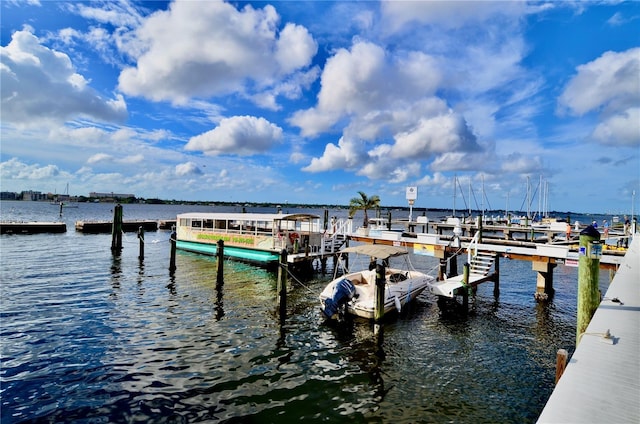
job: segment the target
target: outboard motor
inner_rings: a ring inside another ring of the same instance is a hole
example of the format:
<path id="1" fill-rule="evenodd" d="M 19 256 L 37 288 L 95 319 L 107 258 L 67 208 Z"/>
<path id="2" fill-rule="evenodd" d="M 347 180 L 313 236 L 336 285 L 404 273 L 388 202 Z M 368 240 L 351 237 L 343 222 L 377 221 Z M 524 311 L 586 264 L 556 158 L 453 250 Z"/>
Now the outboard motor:
<path id="1" fill-rule="evenodd" d="M 343 277 L 335 286 L 331 298 L 325 300 L 324 304 L 325 306 L 322 311 L 329 319 L 333 316 L 341 306 L 345 304 L 352 299 L 355 293 L 355 287 L 351 281 Z"/>

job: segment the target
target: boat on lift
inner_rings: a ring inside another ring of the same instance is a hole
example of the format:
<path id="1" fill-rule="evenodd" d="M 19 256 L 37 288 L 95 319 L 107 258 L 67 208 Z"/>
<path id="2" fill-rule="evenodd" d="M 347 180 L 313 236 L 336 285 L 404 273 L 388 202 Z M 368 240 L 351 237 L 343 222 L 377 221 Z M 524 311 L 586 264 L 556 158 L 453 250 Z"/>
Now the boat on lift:
<path id="1" fill-rule="evenodd" d="M 410 265 L 408 259 L 408 252 L 405 248 L 386 245 L 367 244 L 345 248 L 341 250 L 341 256 L 351 253 L 369 257 L 369 269 L 353 272 L 349 272 L 333 279 L 320 294 L 321 309 L 326 318 L 332 318 L 344 313 L 368 319 L 374 319 L 375 311 L 376 273 L 375 265 L 377 260 L 381 260 L 385 265 L 384 313 L 386 314 L 395 310 L 399 312 L 408 303 L 412 301 L 428 287 L 429 283 L 435 281 L 434 277 L 414 269 Z M 404 259 L 404 266 L 390 265 L 390 258 L 399 258 Z"/>

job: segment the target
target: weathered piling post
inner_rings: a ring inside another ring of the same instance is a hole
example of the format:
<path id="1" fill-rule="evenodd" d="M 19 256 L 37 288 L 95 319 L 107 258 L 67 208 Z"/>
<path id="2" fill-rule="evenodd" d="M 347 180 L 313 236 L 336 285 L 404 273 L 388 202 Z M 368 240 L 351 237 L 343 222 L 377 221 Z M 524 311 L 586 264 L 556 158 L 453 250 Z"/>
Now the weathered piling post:
<path id="1" fill-rule="evenodd" d="M 376 273 L 374 303 L 375 304 L 374 317 L 375 321 L 377 322 L 381 321 L 384 316 L 385 290 L 385 274 L 386 272 L 384 264 L 376 264 Z"/>
<path id="2" fill-rule="evenodd" d="M 283 249 L 280 255 L 278 271 L 277 287 L 278 297 L 278 305 L 280 320 L 284 320 L 286 317 L 287 287 L 288 269 L 287 254 L 287 250 Z"/>
<path id="3" fill-rule="evenodd" d="M 493 293 L 495 298 L 498 298 L 500 294 L 500 284 L 499 286 L 500 278 L 500 259 L 499 261 L 500 256 L 496 254 L 495 258 L 494 267 L 494 274 L 493 278 L 494 284 L 494 288 Z"/>
<path id="4" fill-rule="evenodd" d="M 479 216 L 478 233 L 479 231 L 478 239 L 478 243 L 482 243 L 483 239 L 482 235 L 483 233 L 483 216 Z"/>
<path id="5" fill-rule="evenodd" d="M 390 232 L 392 225 L 392 216 L 391 211 L 388 211 L 387 218 L 387 230 L 389 230 Z"/>
<path id="6" fill-rule="evenodd" d="M 567 362 L 568 358 L 568 352 L 564 349 L 559 349 L 557 353 L 556 369 L 555 382 L 556 386 L 566 367 Z"/>
<path id="7" fill-rule="evenodd" d="M 600 242 L 600 234 L 594 227 L 590 225 L 580 232 L 579 243 L 578 289 L 577 304 L 577 323 L 576 346 L 579 344 L 581 336 L 585 331 L 600 302 L 599 281 L 599 265 L 602 249 Z"/>
<path id="8" fill-rule="evenodd" d="M 139 226 L 137 236 L 139 240 L 139 254 L 138 259 L 141 261 L 145 260 L 144 259 L 144 230 L 143 226 Z"/>
<path id="9" fill-rule="evenodd" d="M 553 271 L 557 266 L 557 264 L 553 262 L 548 258 L 542 258 L 542 261 L 532 261 L 532 269 L 537 272 L 536 292 L 534 294 L 534 299 L 539 302 L 544 302 L 550 300 L 553 296 L 555 292 L 553 285 Z"/>
<path id="10" fill-rule="evenodd" d="M 439 264 L 438 275 L 438 280 L 441 281 L 445 280 L 447 277 L 447 266 L 449 251 L 445 248 L 443 251 L 443 256 L 444 257 L 440 258 Z"/>
<path id="11" fill-rule="evenodd" d="M 176 244 L 177 238 L 176 227 L 172 225 L 172 231 L 170 237 L 170 263 L 169 268 L 170 272 L 174 272 L 176 269 Z"/>
<path id="12" fill-rule="evenodd" d="M 455 254 L 450 257 L 449 262 L 449 277 L 457 276 L 458 274 L 457 258 L 458 256 L 459 255 Z"/>
<path id="13" fill-rule="evenodd" d="M 463 297 L 463 312 L 466 314 L 468 311 L 469 292 L 470 270 L 470 263 L 465 263 L 463 267 L 463 281 L 462 279 L 463 285 L 462 289 L 463 291 L 462 295 Z"/>
<path id="14" fill-rule="evenodd" d="M 224 242 L 221 238 L 217 243 L 217 248 L 216 253 L 217 261 L 216 265 L 217 275 L 217 286 L 221 287 L 223 283 L 224 277 Z"/>
<path id="15" fill-rule="evenodd" d="M 112 226 L 112 238 L 111 249 L 114 253 L 122 251 L 122 226 L 123 210 L 122 205 L 118 204 L 114 208 L 114 214 Z"/>
<path id="16" fill-rule="evenodd" d="M 325 233 L 327 232 L 329 223 L 329 213 L 328 209 L 324 209 L 323 224 L 323 228 Z"/>
<path id="17" fill-rule="evenodd" d="M 63 202 L 59 202 L 59 216 L 61 217 L 63 214 Z"/>

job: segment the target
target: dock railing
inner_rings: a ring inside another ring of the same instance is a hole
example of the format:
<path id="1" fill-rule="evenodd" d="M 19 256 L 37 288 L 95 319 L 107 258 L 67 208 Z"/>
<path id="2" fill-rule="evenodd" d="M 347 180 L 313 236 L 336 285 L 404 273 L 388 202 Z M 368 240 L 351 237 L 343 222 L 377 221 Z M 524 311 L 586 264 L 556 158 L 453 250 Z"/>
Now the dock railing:
<path id="1" fill-rule="evenodd" d="M 347 235 L 349 235 L 352 228 L 352 219 L 336 219 L 331 222 L 331 226 L 326 230 L 321 242 L 321 252 L 336 253 L 342 244 Z"/>
<path id="2" fill-rule="evenodd" d="M 472 263 L 472 259 L 477 255 L 478 247 L 478 242 L 480 234 L 480 231 L 478 231 L 469 243 L 467 249 L 467 263 L 471 264 Z"/>

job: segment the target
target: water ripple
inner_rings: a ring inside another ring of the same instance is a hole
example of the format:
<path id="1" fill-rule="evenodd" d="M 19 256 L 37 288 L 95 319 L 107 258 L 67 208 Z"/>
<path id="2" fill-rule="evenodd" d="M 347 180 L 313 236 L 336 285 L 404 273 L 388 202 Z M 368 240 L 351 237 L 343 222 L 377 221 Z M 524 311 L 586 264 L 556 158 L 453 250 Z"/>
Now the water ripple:
<path id="1" fill-rule="evenodd" d="M 248 422 L 275 423 L 295 421 L 316 422 L 534 422 L 552 389 L 556 349 L 571 347 L 575 333 L 575 274 L 565 270 L 556 275 L 556 298 L 547 307 L 534 303 L 535 276 L 527 263 L 506 260 L 501 266 L 501 298 L 493 299 L 491 285 L 481 287 L 468 317 L 444 315 L 431 297 L 424 295 L 376 335 L 370 323 L 355 320 L 333 325 L 324 325 L 316 298 L 330 277 L 326 276 L 290 288 L 287 320 L 281 325 L 276 314 L 274 275 L 255 267 L 226 261 L 224 287 L 216 287 L 215 260 L 180 252 L 175 275 L 168 272 L 168 244 L 150 246 L 143 264 L 137 259 L 137 249 L 127 245 L 120 256 L 111 255 L 108 236 L 71 234 L 2 238 L 0 302 L 1 396 L 1 422 L 40 422 L 125 423 L 138 422 Z M 414 264 L 430 269 L 432 258 L 415 257 Z"/>

